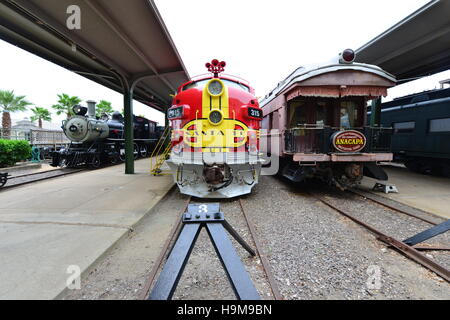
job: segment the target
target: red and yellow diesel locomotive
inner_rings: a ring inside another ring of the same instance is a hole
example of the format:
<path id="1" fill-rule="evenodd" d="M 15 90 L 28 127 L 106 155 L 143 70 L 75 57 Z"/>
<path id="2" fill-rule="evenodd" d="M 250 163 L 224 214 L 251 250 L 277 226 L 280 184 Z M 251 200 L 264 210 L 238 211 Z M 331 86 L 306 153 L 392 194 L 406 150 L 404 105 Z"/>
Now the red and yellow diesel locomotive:
<path id="1" fill-rule="evenodd" d="M 215 59 L 205 65 L 210 73 L 195 78 L 188 82 L 181 85 L 173 99 L 173 105 L 168 111 L 168 117 L 172 131 L 172 147 L 170 158 L 167 162 L 174 174 L 174 179 L 182 193 L 202 198 L 229 198 L 250 193 L 253 186 L 257 183 L 261 168 L 262 160 L 259 153 L 259 132 L 262 113 L 253 89 L 248 82 L 236 77 L 222 74 L 226 63 Z"/>

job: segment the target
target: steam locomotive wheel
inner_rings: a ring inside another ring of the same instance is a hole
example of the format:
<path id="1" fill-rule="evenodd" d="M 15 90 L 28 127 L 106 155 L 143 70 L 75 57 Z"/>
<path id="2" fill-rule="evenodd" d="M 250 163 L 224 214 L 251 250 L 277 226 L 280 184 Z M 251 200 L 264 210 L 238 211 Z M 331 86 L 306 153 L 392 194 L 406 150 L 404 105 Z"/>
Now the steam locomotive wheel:
<path id="1" fill-rule="evenodd" d="M 146 145 L 141 145 L 140 148 L 140 157 L 144 158 L 147 157 L 148 152 L 147 147 Z"/>
<path id="2" fill-rule="evenodd" d="M 125 162 L 125 150 L 124 146 L 120 148 L 119 153 L 119 159 L 121 162 Z"/>
<path id="3" fill-rule="evenodd" d="M 92 162 L 89 164 L 94 168 L 99 168 L 101 163 L 100 156 L 96 155 L 92 158 Z"/>
<path id="4" fill-rule="evenodd" d="M 59 164 L 59 167 L 64 168 L 68 166 L 68 164 L 67 159 L 62 159 Z"/>
<path id="5" fill-rule="evenodd" d="M 135 142 L 134 145 L 134 149 L 133 153 L 134 157 L 134 160 L 137 160 L 139 156 L 139 147 Z"/>
<path id="6" fill-rule="evenodd" d="M 126 158 L 125 146 L 124 148 L 124 146 L 120 149 L 119 153 L 119 157 L 120 161 L 125 162 Z M 139 155 L 139 148 L 137 144 L 135 142 L 134 146 L 133 157 L 135 160 L 138 159 Z"/>

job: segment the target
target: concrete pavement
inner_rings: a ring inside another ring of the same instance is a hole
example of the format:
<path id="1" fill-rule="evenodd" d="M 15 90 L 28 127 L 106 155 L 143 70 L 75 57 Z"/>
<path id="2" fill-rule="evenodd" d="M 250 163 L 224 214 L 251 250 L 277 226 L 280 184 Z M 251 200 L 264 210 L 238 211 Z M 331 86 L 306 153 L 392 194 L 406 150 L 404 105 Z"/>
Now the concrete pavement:
<path id="1" fill-rule="evenodd" d="M 381 192 L 375 192 L 376 194 L 422 210 L 428 212 L 438 215 L 446 219 L 450 219 L 450 178 L 440 177 L 420 174 L 412 172 L 405 168 L 400 166 L 383 166 L 389 177 L 389 183 L 396 185 L 400 193 L 393 193 L 385 194 Z M 369 178 L 364 178 L 360 188 L 369 192 L 377 181 Z"/>
<path id="2" fill-rule="evenodd" d="M 85 271 L 107 250 L 131 229 L 173 186 L 172 176 L 153 177 L 149 173 L 149 159 L 136 161 L 136 175 L 125 175 L 123 165 L 100 169 L 48 180 L 9 190 L 0 191 L 0 299 L 53 299 L 66 288 L 66 281 L 72 273 L 68 273 L 68 266 L 78 266 L 81 272 Z"/>

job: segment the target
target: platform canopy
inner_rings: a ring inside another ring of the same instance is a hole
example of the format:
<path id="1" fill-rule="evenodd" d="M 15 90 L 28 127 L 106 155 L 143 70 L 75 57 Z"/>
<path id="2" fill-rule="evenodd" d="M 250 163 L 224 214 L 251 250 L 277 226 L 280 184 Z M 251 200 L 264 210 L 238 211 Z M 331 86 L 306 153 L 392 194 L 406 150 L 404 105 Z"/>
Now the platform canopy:
<path id="1" fill-rule="evenodd" d="M 89 79 L 122 93 L 135 84 L 134 99 L 160 110 L 164 110 L 171 102 L 170 94 L 174 93 L 179 85 L 188 80 L 189 76 L 172 40 L 155 5 L 152 0 L 8 0 L 0 2 L 0 38 Z M 72 29 L 74 25 L 78 8 L 80 15 L 80 29 Z"/>
<path id="2" fill-rule="evenodd" d="M 450 0 L 433 0 L 393 26 L 357 50 L 356 61 L 365 63 L 374 64 L 379 66 L 390 73 L 396 76 L 400 83 L 436 73 L 450 69 Z"/>

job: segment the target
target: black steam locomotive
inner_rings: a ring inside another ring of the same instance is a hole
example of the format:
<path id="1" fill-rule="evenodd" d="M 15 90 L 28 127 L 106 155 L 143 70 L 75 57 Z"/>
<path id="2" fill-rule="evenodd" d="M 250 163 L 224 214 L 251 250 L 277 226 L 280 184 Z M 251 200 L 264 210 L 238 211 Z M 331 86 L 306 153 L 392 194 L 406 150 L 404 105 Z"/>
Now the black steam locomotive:
<path id="1" fill-rule="evenodd" d="M 52 153 L 52 159 L 51 166 L 70 167 L 88 166 L 96 168 L 103 164 L 112 163 L 117 163 L 125 161 L 124 119 L 122 115 L 118 112 L 113 113 L 111 119 L 107 117 L 103 117 L 99 120 L 95 115 L 95 102 L 87 101 L 88 107 L 77 105 L 73 107 L 74 116 L 68 119 L 63 121 L 62 128 L 64 133 L 71 142 L 68 148 L 63 148 Z M 144 157 L 148 156 L 153 149 L 161 135 L 163 130 L 155 122 L 139 116 L 133 116 L 134 144 L 134 158 Z"/>

